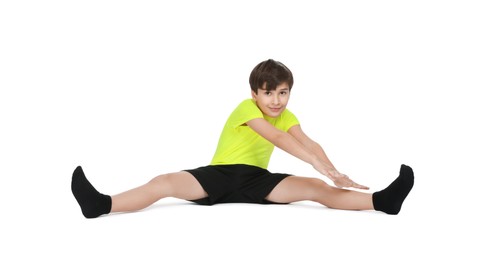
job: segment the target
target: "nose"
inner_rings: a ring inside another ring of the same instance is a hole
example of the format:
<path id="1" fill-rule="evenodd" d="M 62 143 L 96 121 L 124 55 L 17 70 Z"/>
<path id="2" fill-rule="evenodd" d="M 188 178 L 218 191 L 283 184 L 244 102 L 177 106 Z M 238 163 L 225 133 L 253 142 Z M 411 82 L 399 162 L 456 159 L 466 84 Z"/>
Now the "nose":
<path id="1" fill-rule="evenodd" d="M 272 101 L 272 105 L 278 105 L 280 104 L 280 100 L 279 95 L 274 95 Z"/>

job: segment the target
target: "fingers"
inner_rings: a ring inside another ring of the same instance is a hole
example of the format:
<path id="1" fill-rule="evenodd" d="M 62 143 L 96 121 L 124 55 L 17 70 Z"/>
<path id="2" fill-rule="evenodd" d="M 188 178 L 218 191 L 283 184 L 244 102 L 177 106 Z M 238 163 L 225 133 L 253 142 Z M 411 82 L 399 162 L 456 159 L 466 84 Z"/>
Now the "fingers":
<path id="1" fill-rule="evenodd" d="M 334 174 L 338 175 L 335 177 L 337 177 L 334 181 L 337 187 L 342 188 L 352 188 L 368 190 L 370 188 L 369 187 L 359 184 L 350 179 L 346 174 L 338 173 L 340 172 L 335 171 Z"/>
<path id="2" fill-rule="evenodd" d="M 351 187 L 355 188 L 360 189 L 368 190 L 369 188 L 369 187 L 355 183 L 354 181 L 353 184 Z"/>
<path id="3" fill-rule="evenodd" d="M 348 178 L 348 179 L 350 182 L 349 188 L 350 187 L 359 189 L 363 189 L 368 190 L 369 188 L 369 187 L 359 184 Z"/>
<path id="4" fill-rule="evenodd" d="M 368 190 L 369 188 L 369 187 L 359 184 L 350 179 L 348 176 L 344 175 L 344 179 L 343 179 L 339 182 L 340 186 L 339 184 L 340 187 L 353 188 Z"/>

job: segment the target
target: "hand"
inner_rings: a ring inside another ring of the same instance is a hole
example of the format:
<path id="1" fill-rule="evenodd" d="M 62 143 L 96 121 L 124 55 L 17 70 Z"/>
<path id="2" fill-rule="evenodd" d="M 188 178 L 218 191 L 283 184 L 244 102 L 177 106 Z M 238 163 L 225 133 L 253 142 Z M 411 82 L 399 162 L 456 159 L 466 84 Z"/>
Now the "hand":
<path id="1" fill-rule="evenodd" d="M 353 188 L 369 190 L 369 187 L 361 185 L 357 183 L 352 180 L 346 175 L 341 173 L 336 170 L 331 170 L 333 171 L 329 171 L 329 175 L 333 178 L 331 178 L 336 186 L 340 188 Z"/>

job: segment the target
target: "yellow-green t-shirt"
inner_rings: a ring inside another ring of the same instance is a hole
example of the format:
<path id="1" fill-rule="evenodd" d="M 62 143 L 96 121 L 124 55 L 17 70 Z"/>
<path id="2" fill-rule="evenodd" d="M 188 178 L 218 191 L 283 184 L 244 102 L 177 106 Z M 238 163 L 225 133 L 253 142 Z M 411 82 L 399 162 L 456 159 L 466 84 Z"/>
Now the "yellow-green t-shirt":
<path id="1" fill-rule="evenodd" d="M 274 149 L 274 145 L 252 130 L 246 123 L 251 120 L 257 118 L 263 118 L 277 128 L 286 132 L 293 126 L 299 124 L 297 117 L 286 108 L 279 117 L 273 118 L 264 115 L 252 99 L 247 99 L 239 104 L 229 117 L 224 127 L 220 137 L 216 151 L 210 165 L 246 164 L 267 169 L 271 155 Z"/>

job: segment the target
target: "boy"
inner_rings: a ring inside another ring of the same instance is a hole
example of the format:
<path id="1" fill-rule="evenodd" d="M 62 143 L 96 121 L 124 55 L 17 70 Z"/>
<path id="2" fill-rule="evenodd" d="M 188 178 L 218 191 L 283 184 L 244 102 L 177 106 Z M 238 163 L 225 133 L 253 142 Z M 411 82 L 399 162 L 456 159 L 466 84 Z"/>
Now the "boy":
<path id="1" fill-rule="evenodd" d="M 250 74 L 251 99 L 244 100 L 230 115 L 222 131 L 216 151 L 210 165 L 190 170 L 160 175 L 143 185 L 113 196 L 109 196 L 98 192 L 86 178 L 80 165 L 75 170 L 72 177 L 71 189 L 82 210 L 83 215 L 87 218 L 95 218 L 104 214 L 133 211 L 143 209 L 165 197 L 173 197 L 205 205 L 212 205 L 218 203 L 257 203 L 262 204 L 279 203 L 283 204 L 306 200 L 314 201 L 331 208 L 353 210 L 376 210 L 391 214 L 398 214 L 404 201 L 414 184 L 414 172 L 409 166 L 401 165 L 400 174 L 387 188 L 372 194 L 343 188 L 369 189 L 368 187 L 358 184 L 345 175 L 336 170 L 321 147 L 303 132 L 295 115 L 286 108 L 293 84 L 293 74 L 283 63 L 269 59 L 258 64 Z M 281 173 L 270 173 L 266 168 L 275 145 L 292 155 L 310 164 L 320 173 L 332 180 L 336 187 L 331 186 L 317 178 L 300 177 Z"/>

